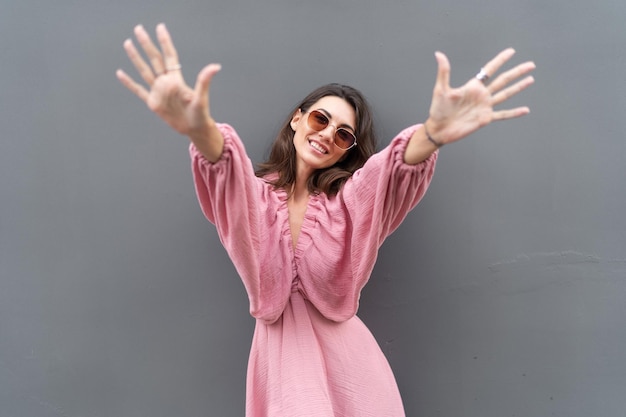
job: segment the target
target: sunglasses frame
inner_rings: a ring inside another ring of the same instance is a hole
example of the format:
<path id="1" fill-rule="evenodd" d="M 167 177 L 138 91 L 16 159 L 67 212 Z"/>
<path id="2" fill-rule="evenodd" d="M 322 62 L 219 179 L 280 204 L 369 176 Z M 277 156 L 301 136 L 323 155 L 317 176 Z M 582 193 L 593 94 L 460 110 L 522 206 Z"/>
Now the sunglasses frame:
<path id="1" fill-rule="evenodd" d="M 329 125 L 335 127 L 335 133 L 333 136 L 333 144 L 338 148 L 344 150 L 348 150 L 356 146 L 357 146 L 357 139 L 355 134 L 351 131 L 345 128 L 341 127 L 336 127 L 330 123 L 330 119 L 323 111 L 315 109 L 308 111 L 307 122 L 308 127 L 318 132 L 319 132 L 327 128 Z M 341 147 L 337 143 L 337 135 L 340 130 L 347 132 L 353 139 L 353 144 L 346 148 Z M 326 121 L 326 124 L 323 128 L 318 130 L 311 123 L 311 118 L 319 117 L 320 114 Z"/>

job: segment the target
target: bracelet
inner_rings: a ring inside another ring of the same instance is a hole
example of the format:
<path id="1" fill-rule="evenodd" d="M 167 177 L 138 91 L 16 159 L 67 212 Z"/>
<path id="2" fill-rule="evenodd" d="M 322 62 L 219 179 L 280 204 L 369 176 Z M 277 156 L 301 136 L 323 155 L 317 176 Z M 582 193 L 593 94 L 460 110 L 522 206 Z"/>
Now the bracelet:
<path id="1" fill-rule="evenodd" d="M 424 131 L 428 140 L 432 143 L 438 148 L 440 148 L 445 144 L 435 141 L 429 133 L 427 129 L 425 124 L 424 125 L 423 123 Z"/>

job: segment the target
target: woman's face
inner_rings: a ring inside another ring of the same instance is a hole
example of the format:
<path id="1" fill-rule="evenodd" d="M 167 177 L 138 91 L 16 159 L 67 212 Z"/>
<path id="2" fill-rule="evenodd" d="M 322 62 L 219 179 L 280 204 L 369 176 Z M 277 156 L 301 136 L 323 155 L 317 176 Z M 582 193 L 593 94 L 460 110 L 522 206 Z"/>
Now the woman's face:
<path id="1" fill-rule="evenodd" d="M 292 118 L 291 127 L 295 132 L 293 141 L 296 151 L 298 175 L 311 175 L 315 170 L 330 167 L 336 163 L 350 151 L 342 149 L 334 145 L 334 136 L 338 128 L 343 128 L 355 133 L 356 117 L 355 112 L 351 105 L 343 99 L 335 96 L 326 96 L 315 102 L 304 114 L 300 109 Z M 317 110 L 326 115 L 329 120 L 328 126 L 320 131 L 316 131 L 308 125 L 307 119 L 311 110 Z"/>

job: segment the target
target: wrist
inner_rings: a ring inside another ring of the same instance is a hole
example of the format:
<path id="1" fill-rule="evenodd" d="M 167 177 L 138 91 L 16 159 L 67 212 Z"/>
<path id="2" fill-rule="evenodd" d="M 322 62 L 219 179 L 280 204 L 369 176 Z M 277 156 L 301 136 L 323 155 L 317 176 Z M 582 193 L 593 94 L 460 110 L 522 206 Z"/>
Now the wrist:
<path id="1" fill-rule="evenodd" d="M 427 126 L 428 122 L 428 119 L 423 125 L 425 135 L 428 141 L 430 142 L 438 148 L 440 148 L 446 144 L 442 142 L 432 135 L 432 130 Z"/>
<path id="2" fill-rule="evenodd" d="M 193 132 L 187 135 L 196 147 L 205 157 L 205 158 L 211 162 L 216 162 L 221 156 L 224 146 L 224 139 L 216 123 L 213 119 L 209 119 L 204 127 Z"/>
<path id="3" fill-rule="evenodd" d="M 212 118 L 210 118 L 189 129 L 186 135 L 194 142 L 199 141 L 209 140 L 212 132 L 218 129 L 217 124 Z"/>

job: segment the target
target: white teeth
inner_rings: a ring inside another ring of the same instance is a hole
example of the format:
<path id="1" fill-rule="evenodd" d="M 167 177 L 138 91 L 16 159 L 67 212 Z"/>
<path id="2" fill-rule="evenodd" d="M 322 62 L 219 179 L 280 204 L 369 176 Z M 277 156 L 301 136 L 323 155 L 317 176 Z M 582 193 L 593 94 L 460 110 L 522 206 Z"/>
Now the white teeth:
<path id="1" fill-rule="evenodd" d="M 310 142 L 311 147 L 312 147 L 316 150 L 320 152 L 325 154 L 327 153 L 326 149 L 325 149 L 315 142 L 310 141 L 309 144 Z"/>

